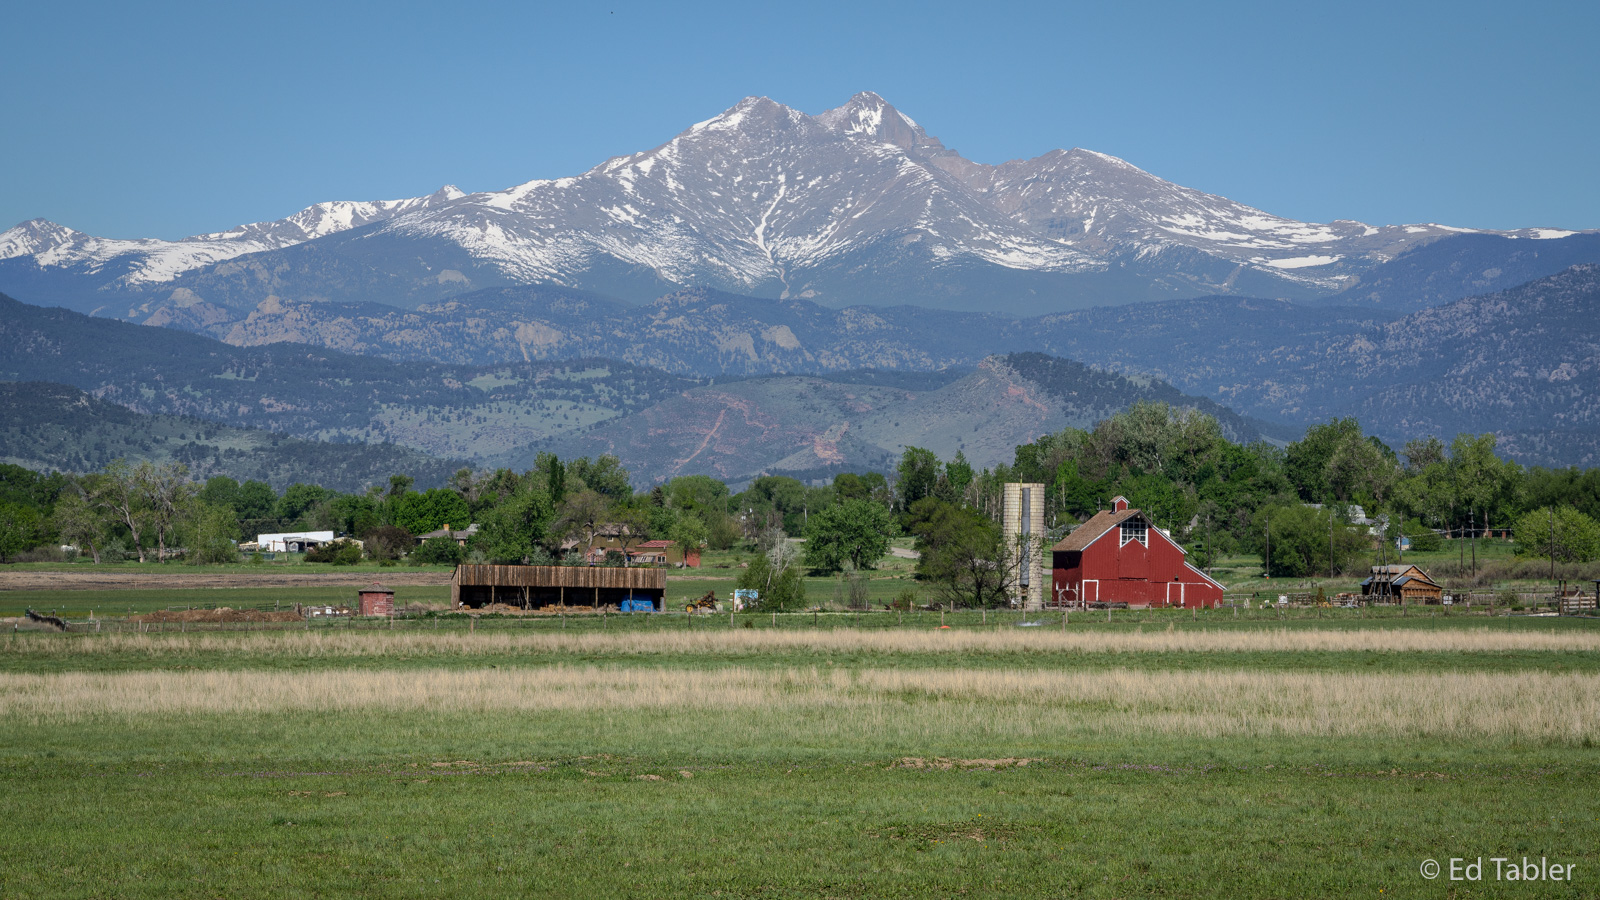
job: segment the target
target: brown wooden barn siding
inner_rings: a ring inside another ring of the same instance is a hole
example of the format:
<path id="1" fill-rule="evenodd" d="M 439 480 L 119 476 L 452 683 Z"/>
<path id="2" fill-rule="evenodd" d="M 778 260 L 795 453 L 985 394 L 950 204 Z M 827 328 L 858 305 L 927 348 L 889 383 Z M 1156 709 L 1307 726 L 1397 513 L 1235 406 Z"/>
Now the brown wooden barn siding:
<path id="1" fill-rule="evenodd" d="M 468 586 L 587 589 L 643 591 L 663 594 L 666 586 L 666 570 L 650 568 L 495 565 L 459 565 L 453 576 L 451 586 L 452 608 L 461 606 L 461 587 Z"/>

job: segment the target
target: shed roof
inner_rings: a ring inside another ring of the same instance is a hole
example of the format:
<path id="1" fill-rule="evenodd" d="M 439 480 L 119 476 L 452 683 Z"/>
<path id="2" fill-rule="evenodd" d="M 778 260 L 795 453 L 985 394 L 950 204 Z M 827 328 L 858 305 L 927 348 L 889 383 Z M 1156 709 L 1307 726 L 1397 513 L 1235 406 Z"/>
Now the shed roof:
<path id="1" fill-rule="evenodd" d="M 1424 571 L 1413 564 L 1391 564 L 1371 567 L 1371 575 L 1361 584 L 1381 583 L 1388 582 L 1398 586 L 1410 580 L 1416 580 L 1434 587 L 1441 587 Z"/>
<path id="2" fill-rule="evenodd" d="M 1140 510 L 1131 508 L 1119 512 L 1101 511 L 1079 526 L 1053 547 L 1053 551 L 1059 552 L 1084 550 L 1112 528 L 1129 519 L 1143 516 Z"/>
<path id="3" fill-rule="evenodd" d="M 633 567 L 486 565 L 463 564 L 457 566 L 453 579 L 455 584 L 463 586 L 561 587 L 647 589 L 665 590 L 666 574 L 662 569 Z"/>

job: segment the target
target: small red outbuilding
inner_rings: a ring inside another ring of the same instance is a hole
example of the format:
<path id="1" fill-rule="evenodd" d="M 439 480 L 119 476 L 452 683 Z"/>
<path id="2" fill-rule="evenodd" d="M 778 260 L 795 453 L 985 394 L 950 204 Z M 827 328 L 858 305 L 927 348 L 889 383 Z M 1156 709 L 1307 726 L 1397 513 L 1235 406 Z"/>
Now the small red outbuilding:
<path id="1" fill-rule="evenodd" d="M 358 615 L 363 616 L 392 616 L 394 612 L 394 590 L 385 588 L 377 582 L 373 582 L 370 586 L 358 590 Z"/>
<path id="2" fill-rule="evenodd" d="M 1153 526 L 1140 510 L 1129 508 L 1127 499 L 1118 495 L 1113 501 L 1113 510 L 1099 512 L 1052 548 L 1054 603 L 1077 607 L 1099 602 L 1119 602 L 1142 607 L 1214 607 L 1220 603 L 1224 592 L 1222 585 L 1186 561 L 1186 552 L 1161 530 Z"/>

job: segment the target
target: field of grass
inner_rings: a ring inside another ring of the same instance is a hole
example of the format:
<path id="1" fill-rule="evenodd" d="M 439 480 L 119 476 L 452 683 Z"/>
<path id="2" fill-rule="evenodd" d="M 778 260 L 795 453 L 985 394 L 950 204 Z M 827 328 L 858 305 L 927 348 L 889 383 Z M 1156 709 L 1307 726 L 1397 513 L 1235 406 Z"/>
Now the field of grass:
<path id="1" fill-rule="evenodd" d="M 297 603 L 304 605 L 351 605 L 355 599 L 355 588 L 350 586 L 317 586 L 307 587 L 72 590 L 24 590 L 0 591 L 0 617 L 20 616 L 28 609 L 60 615 L 71 620 L 127 616 L 174 608 L 292 608 Z M 412 604 L 448 605 L 450 593 L 449 586 L 395 586 L 397 607 Z"/>
<path id="2" fill-rule="evenodd" d="M 386 627 L 335 626 L 277 632 L 181 634 L 19 634 L 0 638 L 0 897 L 510 896 L 563 897 L 1590 897 L 1600 886 L 1600 621 L 1482 617 L 1276 618 L 1090 616 L 1034 628 L 972 615 L 903 617 L 882 613 L 784 617 L 580 616 L 523 621 L 437 617 Z M 1576 865 L 1572 881 L 1496 882 L 1428 881 L 1418 871 L 1424 859 L 1526 857 Z"/>

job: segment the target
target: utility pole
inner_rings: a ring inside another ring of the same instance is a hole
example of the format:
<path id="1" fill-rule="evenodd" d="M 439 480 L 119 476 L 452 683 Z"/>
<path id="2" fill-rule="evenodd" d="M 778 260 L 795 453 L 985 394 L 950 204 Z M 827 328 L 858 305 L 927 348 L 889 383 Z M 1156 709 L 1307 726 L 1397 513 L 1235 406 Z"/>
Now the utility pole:
<path id="1" fill-rule="evenodd" d="M 1555 533 L 1553 511 L 1553 504 L 1549 509 L 1550 533 L 1549 558 L 1550 568 L 1550 578 L 1554 581 L 1554 559 Z"/>
<path id="2" fill-rule="evenodd" d="M 1329 561 L 1330 565 L 1329 570 L 1329 578 L 1333 577 L 1335 572 L 1334 549 L 1334 521 L 1332 513 L 1330 508 L 1329 513 Z"/>
<path id="3" fill-rule="evenodd" d="M 1476 510 L 1469 511 L 1469 521 L 1473 523 L 1472 539 L 1472 570 L 1474 579 L 1476 575 Z"/>
<path id="4" fill-rule="evenodd" d="M 1211 524 L 1211 516 L 1208 510 L 1207 521 L 1207 561 L 1206 574 L 1210 576 L 1214 558 L 1214 545 L 1212 537 Z"/>
<path id="5" fill-rule="evenodd" d="M 1270 516 L 1265 516 L 1265 537 L 1266 551 L 1265 558 L 1264 573 L 1269 580 L 1270 578 Z"/>

